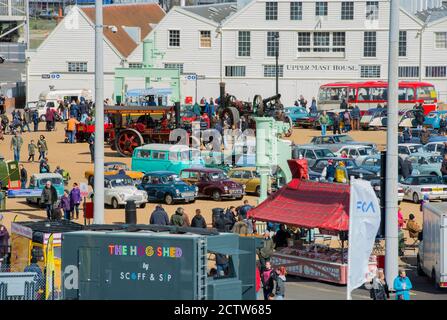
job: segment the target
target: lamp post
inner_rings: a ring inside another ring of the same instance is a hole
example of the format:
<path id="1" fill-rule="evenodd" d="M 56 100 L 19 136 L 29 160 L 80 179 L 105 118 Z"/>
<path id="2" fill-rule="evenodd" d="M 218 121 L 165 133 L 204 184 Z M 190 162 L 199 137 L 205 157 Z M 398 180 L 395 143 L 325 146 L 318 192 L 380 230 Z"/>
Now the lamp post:
<path id="1" fill-rule="evenodd" d="M 275 41 L 275 62 L 276 60 L 275 67 L 275 73 L 276 95 L 280 94 L 279 93 L 279 33 L 275 33 L 274 37 Z"/>
<path id="2" fill-rule="evenodd" d="M 96 0 L 95 3 L 95 84 L 95 130 L 94 153 L 94 224 L 104 224 L 104 91 L 104 77 L 103 46 L 103 0 Z"/>

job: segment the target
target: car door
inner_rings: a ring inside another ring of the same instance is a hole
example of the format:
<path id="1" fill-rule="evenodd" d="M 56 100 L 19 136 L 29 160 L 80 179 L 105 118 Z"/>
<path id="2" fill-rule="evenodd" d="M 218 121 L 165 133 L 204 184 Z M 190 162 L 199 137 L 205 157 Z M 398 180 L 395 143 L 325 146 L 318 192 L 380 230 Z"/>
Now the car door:
<path id="1" fill-rule="evenodd" d="M 208 188 L 212 183 L 207 173 L 205 172 L 197 172 L 197 176 L 196 177 L 197 181 L 196 185 L 198 186 L 199 190 L 199 194 L 208 196 L 212 195 L 207 191 L 211 188 Z"/>
<path id="2" fill-rule="evenodd" d="M 258 185 L 258 184 L 255 177 L 254 179 L 253 172 L 251 171 L 244 171 L 242 174 L 242 180 L 245 182 L 242 184 L 246 185 L 246 192 L 256 192 L 256 189 Z"/>
<path id="3" fill-rule="evenodd" d="M 238 183 L 245 184 L 243 177 L 243 171 L 239 170 L 234 170 L 230 172 L 229 177 L 232 181 L 234 181 Z"/>
<path id="4" fill-rule="evenodd" d="M 104 200 L 105 204 L 111 205 L 111 200 L 112 196 L 111 193 L 111 189 L 109 180 L 104 180 Z"/>
<path id="5" fill-rule="evenodd" d="M 157 186 L 158 185 L 154 184 L 156 177 L 150 176 L 151 175 L 147 175 L 143 177 L 143 179 L 142 183 L 146 192 L 148 196 L 148 199 L 152 201 L 157 200 L 156 193 Z"/>
<path id="6" fill-rule="evenodd" d="M 404 191 L 404 199 L 412 199 L 412 190 L 411 185 L 412 185 L 414 181 L 414 177 L 408 177 L 408 178 L 404 180 L 401 184 Z"/>

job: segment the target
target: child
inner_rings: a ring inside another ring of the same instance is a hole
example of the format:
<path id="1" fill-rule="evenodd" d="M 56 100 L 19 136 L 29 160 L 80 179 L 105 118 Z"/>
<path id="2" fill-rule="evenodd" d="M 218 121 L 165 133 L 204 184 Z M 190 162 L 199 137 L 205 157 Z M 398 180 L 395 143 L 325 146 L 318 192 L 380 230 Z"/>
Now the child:
<path id="1" fill-rule="evenodd" d="M 28 149 L 29 155 L 28 162 L 32 161 L 33 162 L 34 162 L 35 152 L 35 151 L 37 148 L 37 147 L 34 142 L 34 140 L 30 140 L 32 141 L 28 144 Z"/>
<path id="2" fill-rule="evenodd" d="M 70 200 L 69 195 L 67 190 L 64 190 L 64 194 L 61 198 L 60 203 L 60 208 L 63 210 L 64 214 L 64 219 L 66 220 L 70 220 L 71 216 L 70 211 Z"/>

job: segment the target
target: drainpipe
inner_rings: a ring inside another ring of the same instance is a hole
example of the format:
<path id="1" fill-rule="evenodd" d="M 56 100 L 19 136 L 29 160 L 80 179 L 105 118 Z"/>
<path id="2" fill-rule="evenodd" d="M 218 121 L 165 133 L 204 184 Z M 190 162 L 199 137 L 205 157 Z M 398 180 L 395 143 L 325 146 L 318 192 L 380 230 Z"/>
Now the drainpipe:
<path id="1" fill-rule="evenodd" d="M 422 71 L 423 73 L 422 66 L 422 51 L 423 37 L 423 33 L 426 27 L 426 26 L 425 22 L 418 34 L 419 36 L 419 81 L 422 81 Z"/>

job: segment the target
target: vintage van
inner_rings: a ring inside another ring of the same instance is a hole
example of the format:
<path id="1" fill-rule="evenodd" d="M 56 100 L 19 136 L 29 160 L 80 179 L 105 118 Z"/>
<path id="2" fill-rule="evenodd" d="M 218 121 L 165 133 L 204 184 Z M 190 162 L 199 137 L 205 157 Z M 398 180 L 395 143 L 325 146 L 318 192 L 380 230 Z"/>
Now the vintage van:
<path id="1" fill-rule="evenodd" d="M 36 189 L 41 190 L 46 186 L 47 181 L 51 181 L 52 184 L 55 188 L 57 192 L 58 198 L 59 200 L 63 196 L 64 192 L 64 179 L 60 174 L 56 173 L 41 173 L 39 174 L 34 174 L 31 176 L 28 189 Z M 40 198 L 30 197 L 25 199 L 29 203 L 35 203 L 40 204 Z"/>
<path id="2" fill-rule="evenodd" d="M 134 171 L 139 171 L 145 173 L 149 173 L 155 171 L 170 171 L 179 174 L 181 170 L 195 166 L 204 167 L 204 162 L 201 157 L 200 150 L 183 145 L 155 144 L 148 144 L 135 148 L 132 157 L 131 169 Z"/>

